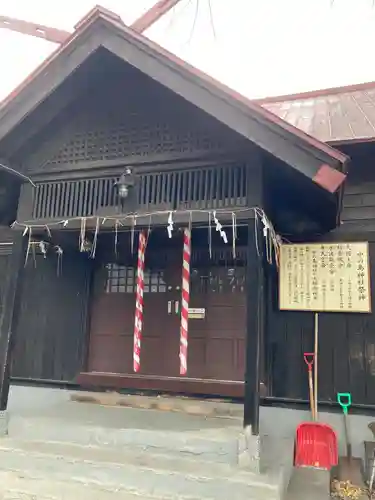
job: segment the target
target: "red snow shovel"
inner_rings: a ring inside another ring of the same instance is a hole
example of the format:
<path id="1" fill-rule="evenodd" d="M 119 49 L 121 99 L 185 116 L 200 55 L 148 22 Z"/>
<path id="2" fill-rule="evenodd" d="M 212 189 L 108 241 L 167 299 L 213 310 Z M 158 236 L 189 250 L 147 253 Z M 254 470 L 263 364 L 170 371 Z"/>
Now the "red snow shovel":
<path id="1" fill-rule="evenodd" d="M 312 467 L 329 470 L 338 463 L 338 457 L 337 438 L 333 429 L 329 426 L 325 424 L 316 422 L 315 403 L 312 372 L 315 357 L 314 353 L 304 353 L 304 359 L 308 368 L 310 404 L 313 422 L 305 422 L 300 424 L 297 428 L 295 446 L 295 450 L 294 465 L 298 467 Z"/>
<path id="2" fill-rule="evenodd" d="M 295 450 L 295 456 L 294 465 L 298 467 L 312 467 L 329 470 L 338 464 L 338 457 L 337 438 L 333 429 L 326 424 L 314 422 L 304 422 L 297 427 Z"/>

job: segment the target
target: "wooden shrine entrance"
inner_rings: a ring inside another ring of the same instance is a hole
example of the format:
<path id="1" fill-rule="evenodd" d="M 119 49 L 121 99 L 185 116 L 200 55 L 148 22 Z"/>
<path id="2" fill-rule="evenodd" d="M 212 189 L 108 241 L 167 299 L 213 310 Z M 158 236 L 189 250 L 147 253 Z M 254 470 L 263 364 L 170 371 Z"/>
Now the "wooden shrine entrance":
<path id="1" fill-rule="evenodd" d="M 187 376 L 180 378 L 179 371 L 180 364 L 179 357 L 182 266 L 182 233 L 175 235 L 170 250 L 167 243 L 160 248 L 151 241 L 150 248 L 146 248 L 144 298 L 144 320 L 141 349 L 141 370 L 136 375 L 133 371 L 133 341 L 136 282 L 136 263 L 127 263 L 106 259 L 98 265 L 94 275 L 91 304 L 89 349 L 86 372 L 80 375 L 80 384 L 85 385 L 90 378 L 97 380 L 94 384 L 121 388 L 148 389 L 172 392 L 208 393 L 238 396 L 243 395 L 246 320 L 245 283 L 246 266 L 244 260 L 245 251 L 239 248 L 237 261 L 233 263 L 232 248 L 213 249 L 212 259 L 208 259 L 207 248 L 193 250 L 191 266 L 191 287 Z"/>
<path id="2" fill-rule="evenodd" d="M 129 374 L 133 374 L 133 341 L 135 306 L 136 278 L 136 268 L 132 266 L 126 266 L 108 262 L 95 276 L 94 294 L 92 303 L 89 356 L 88 365 L 89 371 Z M 144 322 L 141 349 L 141 375 L 177 376 L 179 372 L 179 317 L 181 297 L 181 269 L 171 266 L 165 269 L 146 270 L 145 275 L 144 298 Z"/>

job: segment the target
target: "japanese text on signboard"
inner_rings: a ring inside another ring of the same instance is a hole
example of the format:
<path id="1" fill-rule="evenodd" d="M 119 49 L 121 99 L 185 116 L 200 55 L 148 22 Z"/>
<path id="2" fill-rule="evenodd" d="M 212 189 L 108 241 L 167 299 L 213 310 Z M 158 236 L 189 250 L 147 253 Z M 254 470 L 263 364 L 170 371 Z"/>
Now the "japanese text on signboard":
<path id="1" fill-rule="evenodd" d="M 285 310 L 325 311 L 330 312 L 371 312 L 371 297 L 369 273 L 369 262 L 368 243 L 356 242 L 355 243 L 311 244 L 281 245 L 280 257 L 279 296 L 280 309 Z"/>

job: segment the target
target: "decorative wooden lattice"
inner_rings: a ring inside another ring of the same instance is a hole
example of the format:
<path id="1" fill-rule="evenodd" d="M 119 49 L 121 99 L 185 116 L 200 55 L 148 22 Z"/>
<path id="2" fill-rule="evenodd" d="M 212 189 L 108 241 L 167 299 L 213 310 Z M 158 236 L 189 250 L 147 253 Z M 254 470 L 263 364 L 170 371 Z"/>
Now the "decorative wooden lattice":
<path id="1" fill-rule="evenodd" d="M 156 123 L 152 128 L 142 127 L 131 129 L 125 125 L 121 125 L 117 128 L 110 129 L 94 130 L 83 133 L 78 132 L 71 140 L 67 141 L 52 158 L 45 163 L 43 167 L 61 164 L 107 160 L 128 157 L 146 157 L 159 154 L 168 153 L 173 154 L 198 152 L 221 151 L 223 147 L 223 141 L 217 138 L 212 138 L 209 133 L 200 135 L 189 131 L 173 132 L 167 123 Z"/>
<path id="2" fill-rule="evenodd" d="M 214 166 L 202 169 L 195 169 L 145 174 L 139 176 L 136 188 L 137 192 L 137 210 L 141 211 L 179 209 L 214 209 L 238 206 L 246 206 L 247 182 L 247 171 L 245 163 L 236 165 Z M 94 215 L 104 207 L 113 207 L 118 204 L 114 184 L 118 178 L 114 177 L 103 177 L 76 181 L 67 181 L 45 182 L 38 183 L 36 188 L 32 215 L 32 219 L 47 219 L 77 217 Z"/>
<path id="3" fill-rule="evenodd" d="M 243 140 L 232 131 L 200 110 L 165 89 L 159 90 L 156 94 L 146 84 L 143 95 L 139 92 L 135 95 L 118 94 L 118 91 L 108 90 L 104 99 L 100 95 L 88 96 L 77 105 L 64 111 L 64 116 L 59 116 L 57 124 L 52 124 L 40 139 L 39 145 L 33 145 L 33 151 L 24 151 L 29 171 L 52 171 L 61 169 L 66 164 L 76 164 L 89 163 L 132 157 L 142 159 L 161 156 L 183 157 L 188 155 L 212 152 L 237 151 L 245 146 Z"/>

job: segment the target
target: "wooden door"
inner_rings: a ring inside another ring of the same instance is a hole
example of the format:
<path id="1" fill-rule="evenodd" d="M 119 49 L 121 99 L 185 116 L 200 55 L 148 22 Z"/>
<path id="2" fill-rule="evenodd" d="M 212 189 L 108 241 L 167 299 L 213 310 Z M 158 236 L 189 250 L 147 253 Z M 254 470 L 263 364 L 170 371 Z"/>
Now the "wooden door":
<path id="1" fill-rule="evenodd" d="M 136 283 L 136 268 L 109 263 L 99 269 L 96 273 L 91 308 L 90 346 L 89 350 L 88 371 L 127 374 L 133 374 L 133 343 Z M 177 376 L 179 372 L 179 335 L 181 291 L 181 266 L 173 260 L 162 269 L 145 269 L 144 298 L 144 317 L 141 348 L 141 375 L 164 376 Z"/>
<path id="2" fill-rule="evenodd" d="M 176 266 L 172 261 L 162 271 L 152 270 L 145 272 L 144 314 L 143 337 L 141 352 L 141 374 L 167 376 L 179 376 L 179 335 L 181 292 L 181 266 Z"/>
<path id="3" fill-rule="evenodd" d="M 205 316 L 201 319 L 189 319 L 188 376 L 205 379 L 229 381 L 244 381 L 245 356 L 246 310 L 245 281 L 245 267 L 229 266 L 214 266 L 204 269 L 200 268 L 192 269 L 190 308 L 205 309 Z"/>

